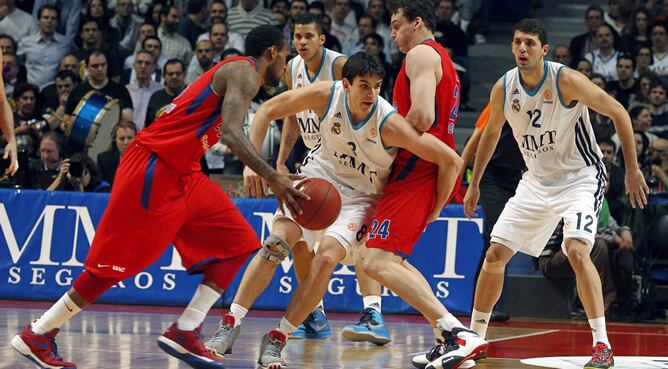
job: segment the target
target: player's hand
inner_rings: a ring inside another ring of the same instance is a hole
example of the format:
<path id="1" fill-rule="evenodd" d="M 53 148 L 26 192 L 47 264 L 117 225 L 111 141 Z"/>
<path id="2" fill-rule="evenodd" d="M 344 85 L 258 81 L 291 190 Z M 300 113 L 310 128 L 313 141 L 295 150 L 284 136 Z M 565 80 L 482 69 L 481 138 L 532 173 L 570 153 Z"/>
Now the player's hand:
<path id="1" fill-rule="evenodd" d="M 293 182 L 297 180 L 303 179 L 304 176 L 288 174 L 289 175 L 278 174 L 272 179 L 271 179 L 269 184 L 279 202 L 279 206 L 284 213 L 285 211 L 283 207 L 285 205 L 292 214 L 296 216 L 302 213 L 302 211 L 296 199 L 301 199 L 307 201 L 311 198 L 305 193 L 293 187 Z"/>
<path id="2" fill-rule="evenodd" d="M 645 181 L 644 175 L 638 167 L 627 169 L 625 179 L 626 192 L 629 196 L 630 204 L 634 209 L 638 206 L 642 209 L 644 209 L 648 201 L 649 188 Z"/>
<path id="3" fill-rule="evenodd" d="M 479 187 L 471 185 L 468 188 L 464 198 L 464 212 L 467 218 L 470 219 L 475 216 L 476 218 L 478 215 L 476 212 L 477 208 L 477 204 L 480 196 L 480 192 Z"/>
<path id="4" fill-rule="evenodd" d="M 16 173 L 19 168 L 18 158 L 17 153 L 17 147 L 15 139 L 9 142 L 8 142 L 4 149 L 3 159 L 6 160 L 9 158 L 10 164 L 5 170 L 5 174 L 12 176 Z"/>
<path id="5" fill-rule="evenodd" d="M 264 190 L 264 194 L 268 194 L 268 186 L 266 180 L 253 171 L 250 167 L 246 166 L 243 171 L 244 186 L 246 193 L 249 197 L 261 198 Z"/>
<path id="6" fill-rule="evenodd" d="M 276 171 L 280 174 L 290 174 L 290 172 L 288 168 L 285 164 L 281 164 L 277 163 L 276 166 Z"/>

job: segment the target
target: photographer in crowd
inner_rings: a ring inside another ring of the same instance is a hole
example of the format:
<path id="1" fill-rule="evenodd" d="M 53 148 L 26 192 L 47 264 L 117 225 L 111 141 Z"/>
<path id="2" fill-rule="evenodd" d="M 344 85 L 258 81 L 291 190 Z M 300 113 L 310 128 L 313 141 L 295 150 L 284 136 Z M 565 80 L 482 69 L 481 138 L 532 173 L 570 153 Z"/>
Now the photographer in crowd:
<path id="1" fill-rule="evenodd" d="M 93 160 L 84 154 L 77 154 L 69 158 L 64 160 L 60 168 L 59 174 L 47 189 L 47 191 L 54 191 L 58 190 L 65 191 L 90 192 L 110 192 L 111 188 L 110 184 L 102 179 L 98 169 Z"/>

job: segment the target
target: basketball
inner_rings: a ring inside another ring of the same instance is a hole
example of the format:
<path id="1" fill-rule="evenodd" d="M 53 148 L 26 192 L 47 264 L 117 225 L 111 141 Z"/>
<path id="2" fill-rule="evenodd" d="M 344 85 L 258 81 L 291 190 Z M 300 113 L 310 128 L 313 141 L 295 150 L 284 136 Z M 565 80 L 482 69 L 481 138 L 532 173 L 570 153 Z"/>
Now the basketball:
<path id="1" fill-rule="evenodd" d="M 298 203 L 302 210 L 302 214 L 294 217 L 295 221 L 303 227 L 310 230 L 321 230 L 326 228 L 332 224 L 337 218 L 340 212 L 341 206 L 341 198 L 339 193 L 335 187 L 327 180 L 316 178 L 308 178 L 298 184 L 297 188 L 307 194 L 311 199 L 307 201 L 298 198 Z"/>

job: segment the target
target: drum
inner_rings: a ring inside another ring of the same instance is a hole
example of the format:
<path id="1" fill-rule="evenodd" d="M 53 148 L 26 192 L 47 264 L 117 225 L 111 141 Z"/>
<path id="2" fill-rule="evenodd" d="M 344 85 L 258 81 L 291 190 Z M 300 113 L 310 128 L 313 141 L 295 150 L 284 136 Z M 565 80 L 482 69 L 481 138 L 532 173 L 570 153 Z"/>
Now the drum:
<path id="1" fill-rule="evenodd" d="M 68 153 L 73 154 L 83 152 L 96 161 L 98 154 L 109 149 L 111 142 L 113 127 L 119 122 L 120 116 L 120 106 L 118 100 L 109 97 L 97 91 L 94 90 L 87 93 L 81 100 L 74 111 L 73 118 L 66 131 L 68 139 L 67 149 Z"/>

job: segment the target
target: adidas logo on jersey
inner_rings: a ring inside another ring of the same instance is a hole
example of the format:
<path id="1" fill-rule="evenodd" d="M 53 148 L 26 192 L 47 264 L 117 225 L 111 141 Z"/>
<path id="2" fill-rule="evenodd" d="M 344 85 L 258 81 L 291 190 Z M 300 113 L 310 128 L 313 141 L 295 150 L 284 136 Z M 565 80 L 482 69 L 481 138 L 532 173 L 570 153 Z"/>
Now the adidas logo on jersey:
<path id="1" fill-rule="evenodd" d="M 336 118 L 341 118 L 342 120 L 342 116 L 341 112 L 337 112 L 334 116 Z"/>
<path id="2" fill-rule="evenodd" d="M 511 93 L 514 95 L 519 94 L 520 93 L 518 89 L 517 88 Z"/>

